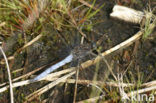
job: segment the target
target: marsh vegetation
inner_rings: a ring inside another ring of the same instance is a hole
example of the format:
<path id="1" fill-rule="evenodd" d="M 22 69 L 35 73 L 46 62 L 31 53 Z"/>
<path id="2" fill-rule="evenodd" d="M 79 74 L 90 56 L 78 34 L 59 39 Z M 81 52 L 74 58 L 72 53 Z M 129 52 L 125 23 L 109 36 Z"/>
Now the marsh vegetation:
<path id="1" fill-rule="evenodd" d="M 129 92 L 137 91 L 155 86 L 156 74 L 156 29 L 150 29 L 150 23 L 155 27 L 156 17 L 156 0 L 0 0 L 0 39 L 1 45 L 8 59 L 11 73 L 11 77 L 14 88 L 13 89 L 14 103 L 74 103 L 113 103 L 111 102 L 118 103 L 123 102 L 122 99 L 126 100 L 123 95 L 129 96 Z M 60 61 L 70 54 L 73 48 L 81 44 L 93 47 L 91 54 L 86 56 L 80 60 L 76 60 L 72 63 L 69 63 L 58 69 L 47 77 L 37 82 L 27 82 L 52 65 Z M 143 24 L 136 24 L 122 21 L 110 17 L 110 14 L 114 5 L 116 4 L 128 7 L 145 12 L 152 16 L 144 21 Z M 0 103 L 9 103 L 10 101 L 9 83 L 5 60 L 4 59 L 2 53 L 0 53 Z M 139 31 L 144 31 L 143 36 L 132 44 L 109 54 L 104 52 L 125 41 Z M 155 95 L 155 89 L 153 89 L 142 93 L 149 95 Z M 140 101 L 132 101 L 136 103 Z"/>

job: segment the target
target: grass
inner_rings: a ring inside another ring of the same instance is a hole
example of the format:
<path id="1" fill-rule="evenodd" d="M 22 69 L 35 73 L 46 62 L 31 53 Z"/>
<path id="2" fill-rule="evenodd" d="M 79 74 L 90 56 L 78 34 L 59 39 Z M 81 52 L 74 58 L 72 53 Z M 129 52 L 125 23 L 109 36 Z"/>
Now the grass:
<path id="1" fill-rule="evenodd" d="M 143 39 L 146 39 L 152 32 L 154 28 L 153 28 L 156 24 L 156 16 L 154 15 L 152 10 L 147 10 L 149 11 L 145 11 L 145 15 L 146 19 L 145 22 L 144 26 L 145 24 L 144 30 Z"/>
<path id="2" fill-rule="evenodd" d="M 84 29 L 90 31 L 94 25 L 92 18 L 105 6 L 104 4 L 96 10 L 92 10 L 96 3 L 96 0 L 93 0 L 90 8 L 84 6 L 76 0 L 47 0 L 41 1 L 43 0 L 1 0 L 0 5 L 0 24 L 4 24 L 0 28 L 0 35 L 6 38 L 11 37 L 14 32 L 20 34 L 17 40 L 19 47 L 16 47 L 17 49 L 33 39 L 38 35 L 41 34 L 44 36 L 39 40 L 45 42 L 48 47 L 53 47 L 53 49 L 43 49 L 43 51 L 57 52 L 60 46 L 56 44 L 61 41 L 63 37 L 67 38 L 67 42 L 70 43 L 70 36 L 73 40 L 72 35 L 77 35 L 73 33 L 81 34 L 81 38 L 83 36 L 81 33 Z M 111 74 L 109 70 L 106 70 L 105 65 L 102 61 L 98 61 L 96 65 L 94 74 L 92 79 L 93 83 L 86 91 L 81 91 L 81 93 L 86 92 L 87 96 L 85 97 L 78 97 L 78 99 L 87 98 L 99 97 L 102 95 L 106 95 L 101 99 L 94 100 L 95 102 L 111 100 L 113 100 L 116 102 L 122 102 L 117 98 L 121 95 L 120 92 L 119 87 L 115 87 L 103 85 L 94 85 L 94 81 L 105 78 L 102 81 L 104 84 L 107 80 L 108 82 L 119 83 L 109 74 Z M 124 92 L 127 93 L 131 92 L 135 90 L 139 90 L 144 81 L 145 76 L 143 72 L 136 71 L 134 67 L 126 73 L 123 77 L 123 83 L 133 83 L 137 85 L 130 87 L 124 87 Z M 149 25 L 155 25 L 156 17 L 150 12 L 146 12 L 146 16 L 147 20 L 145 22 L 145 27 L 143 28 L 144 32 L 143 39 L 147 39 L 154 29 Z M 18 91 L 13 90 L 19 93 L 14 93 L 21 95 L 16 99 L 24 101 L 26 94 L 20 93 L 22 91 Z M 25 58 L 27 59 L 26 54 L 31 49 L 27 49 L 20 52 L 23 53 Z M 67 83 L 65 88 L 69 93 L 72 92 L 67 89 L 71 86 Z M 122 57 L 120 54 L 115 61 L 119 62 Z M 117 67 L 114 63 L 111 68 L 116 71 Z M 127 64 L 120 64 L 121 70 Z M 101 70 L 105 70 L 104 74 L 100 76 Z M 137 4 L 137 0 L 131 0 L 136 4 Z M 19 75 L 19 73 L 14 73 L 15 77 Z M 27 64 L 21 64 L 25 67 L 27 67 Z M 81 90 L 81 86 L 78 86 L 78 90 Z M 100 48 L 104 46 L 99 44 Z M 41 51 L 41 57 L 44 56 L 42 53 Z M 27 61 L 21 60 L 22 63 Z M 138 0 L 139 4 L 142 0 Z M 84 84 L 85 88 L 87 86 Z M 55 59 L 55 56 L 52 57 Z M 59 35 L 63 35 L 62 37 Z M 61 47 L 65 45 L 61 45 Z M 136 66 L 137 64 L 133 64 Z M 41 48 L 41 46 L 38 47 Z M 70 87 L 73 88 L 73 86 Z M 30 58 L 32 57 L 27 57 Z"/>
<path id="3" fill-rule="evenodd" d="M 93 11 L 92 7 L 87 10 L 89 8 L 85 6 L 83 6 L 78 9 L 75 9 L 78 7 L 81 5 L 78 1 L 74 1 L 76 0 L 70 2 L 65 0 L 43 0 L 45 1 L 39 0 L 1 0 L 0 3 L 0 24 L 4 24 L 0 27 L 0 35 L 4 37 L 6 39 L 8 39 L 8 37 L 12 37 L 13 33 L 17 33 L 19 34 L 16 40 L 18 44 L 19 45 L 15 48 L 17 49 L 22 46 L 26 44 L 38 35 L 42 33 L 44 37 L 40 40 L 44 40 L 45 35 L 46 36 L 53 35 L 53 39 L 55 39 L 51 42 L 58 42 L 58 35 L 54 35 L 52 34 L 56 32 L 52 31 L 53 30 L 61 32 L 64 31 L 71 29 L 71 30 L 78 29 L 78 33 L 79 32 L 79 28 L 83 29 L 84 27 L 82 26 L 83 24 L 94 16 L 99 12 L 100 8 L 96 10 Z M 94 0 L 92 5 L 93 7 L 96 1 L 97 0 Z M 87 11 L 83 12 L 79 11 L 84 9 Z M 71 34 L 69 32 L 67 36 L 68 38 Z M 81 17 L 80 18 L 79 13 L 81 13 Z M 26 51 L 22 51 L 28 53 L 26 48 Z M 11 54 L 9 55 L 13 54 L 15 53 L 9 53 Z M 102 5 L 101 8 L 103 7 Z M 76 10 L 75 12 L 74 9 Z"/>
<path id="4" fill-rule="evenodd" d="M 61 30 L 65 28 L 72 28 L 73 26 L 74 25 L 79 27 L 83 23 L 91 18 L 98 12 L 99 12 L 100 8 L 97 10 L 92 12 L 92 11 L 91 7 L 87 12 L 87 13 L 82 14 L 82 16 L 80 19 L 78 14 L 76 17 L 75 14 L 77 12 L 72 12 L 72 10 L 79 6 L 79 3 L 76 1 L 68 2 L 64 0 L 55 0 L 57 1 L 50 0 L 44 1 L 46 2 L 35 0 L 31 1 L 31 0 L 26 1 L 22 0 L 11 0 L 13 1 L 7 0 L 2 0 L 0 4 L 0 12 L 1 14 L 0 19 L 1 21 L 0 22 L 5 22 L 6 24 L 6 25 L 0 28 L 3 32 L 4 34 L 2 35 L 10 35 L 10 32 L 19 30 L 24 31 L 29 33 L 30 30 L 35 29 L 33 30 L 39 33 L 42 32 L 43 25 L 46 23 L 52 24 L 53 28 L 57 30 Z M 96 0 L 94 0 L 92 6 L 94 6 Z M 8 29 L 3 29 L 3 28 L 7 28 Z M 83 6 L 82 9 L 84 8 Z M 77 21 L 74 20 L 79 20 Z M 39 9 L 38 7 L 39 5 Z"/>

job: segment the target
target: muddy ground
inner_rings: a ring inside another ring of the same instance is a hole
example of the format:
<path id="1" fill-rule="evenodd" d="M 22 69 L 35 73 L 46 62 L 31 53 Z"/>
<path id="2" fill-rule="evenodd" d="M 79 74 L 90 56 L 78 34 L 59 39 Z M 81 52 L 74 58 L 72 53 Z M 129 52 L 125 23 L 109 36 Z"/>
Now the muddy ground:
<path id="1" fill-rule="evenodd" d="M 50 63 L 54 64 L 61 60 L 68 55 L 74 46 L 80 44 L 80 34 L 77 30 L 73 29 L 69 29 L 61 30 L 61 32 L 56 31 L 55 29 L 49 28 L 50 24 L 45 24 L 45 30 L 50 34 L 44 36 L 39 40 L 29 47 L 20 53 L 15 55 L 15 59 L 11 62 L 10 61 L 11 71 L 13 71 L 21 68 L 25 68 L 23 70 L 17 73 L 12 73 L 12 79 L 32 71 L 42 66 L 47 65 L 51 65 Z M 109 55 L 105 57 L 110 65 L 113 65 L 113 71 L 117 76 L 117 73 L 123 73 L 128 67 L 128 71 L 125 74 L 130 83 L 137 83 L 139 79 L 143 83 L 151 81 L 156 79 L 156 73 L 155 75 L 156 65 L 156 31 L 155 29 L 149 37 L 153 39 L 140 40 L 136 42 L 132 45 L 124 49 L 116 51 Z M 111 18 L 109 15 L 113 7 L 116 3 L 112 0 L 98 0 L 95 5 L 99 5 L 106 4 L 91 20 L 94 25 L 92 29 L 95 31 L 84 29 L 83 31 L 87 36 L 87 37 L 91 42 L 88 43 L 91 45 L 100 41 L 100 45 L 98 45 L 102 52 L 103 52 L 124 41 L 132 36 L 140 30 L 140 26 L 138 25 L 129 23 Z M 72 103 L 73 99 L 74 89 L 75 84 L 68 84 L 60 83 L 59 85 L 51 89 L 40 97 L 35 99 L 34 103 L 40 102 L 47 97 L 49 103 Z M 14 89 L 14 93 L 16 103 L 20 103 L 24 101 L 26 96 L 49 82 L 38 82 L 25 86 L 19 87 Z M 13 36 L 6 39 L 3 47 L 8 57 L 9 56 L 13 55 L 16 50 L 22 45 L 17 41 L 20 36 L 16 36 L 22 34 L 16 31 Z M 99 68 L 96 75 L 97 80 L 102 81 L 113 81 L 113 77 L 107 74 L 108 70 L 106 65 L 104 61 L 100 61 Z M 90 98 L 90 93 L 91 95 L 92 88 L 85 85 L 78 85 L 77 96 L 77 101 L 78 101 Z M 79 72 L 79 79 L 93 80 L 95 74 L 96 68 L 96 64 L 84 70 Z M 146 9 L 148 1 L 146 0 L 140 0 L 135 3 L 131 4 L 128 0 L 124 0 L 120 4 L 142 11 Z M 6 69 L 0 70 L 0 83 L 7 82 L 7 74 Z M 8 91 L 0 95 L 0 103 L 4 102 L 9 102 L 7 98 L 10 97 Z M 80 63 L 87 60 L 91 59 L 95 57 L 91 55 L 83 59 Z M 58 69 L 58 71 L 73 66 L 70 64 Z M 154 1 L 151 1 L 151 8 L 155 7 Z M 45 68 L 34 74 L 36 75 L 46 69 Z M 28 40 L 31 40 L 32 36 L 27 36 Z M 113 97 L 108 96 L 104 99 L 109 99 Z M 6 66 L 1 64 L 1 68 Z M 33 77 L 28 77 L 23 79 L 28 79 Z M 79 63 L 75 62 L 74 65 L 76 65 Z M 83 42 L 87 44 L 87 41 Z M 75 79 L 75 76 L 71 77 Z M 109 88 L 108 86 L 104 88 Z M 93 95 L 96 96 L 96 94 Z"/>

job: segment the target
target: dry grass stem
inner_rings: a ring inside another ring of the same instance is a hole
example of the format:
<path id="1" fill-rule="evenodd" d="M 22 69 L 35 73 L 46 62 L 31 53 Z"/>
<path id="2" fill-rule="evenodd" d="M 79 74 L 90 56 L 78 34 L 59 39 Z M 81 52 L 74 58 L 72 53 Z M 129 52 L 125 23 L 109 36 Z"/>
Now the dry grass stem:
<path id="1" fill-rule="evenodd" d="M 77 91 L 78 80 L 79 74 L 79 65 L 76 71 L 76 78 L 75 83 L 74 96 L 73 103 L 77 102 L 76 101 Z"/>
<path id="2" fill-rule="evenodd" d="M 107 82 L 97 81 L 83 80 L 78 80 L 77 83 L 83 85 L 87 85 L 92 84 L 97 85 L 101 86 L 99 85 L 106 86 L 119 87 L 118 83 L 112 82 Z M 61 71 L 57 73 L 53 73 L 49 75 L 52 75 L 42 79 L 43 80 L 49 81 L 53 81 L 59 78 L 58 76 L 64 73 Z M 35 82 L 31 82 L 31 78 L 30 80 L 27 80 L 13 83 L 12 86 L 13 88 L 25 85 L 32 83 L 33 83 Z M 76 82 L 75 79 L 67 79 L 66 81 L 62 81 L 60 82 L 66 83 L 70 83 L 74 84 Z M 142 86 L 146 86 L 147 87 L 153 85 L 155 85 L 156 83 L 156 81 L 152 81 L 154 82 L 150 82 L 142 85 Z M 129 84 L 125 83 L 121 83 L 122 86 L 125 87 L 135 86 L 134 84 L 128 83 Z M 5 86 L 5 87 L 0 88 L 0 93 L 4 92 L 5 91 L 9 88 L 9 86 Z M 66 71 L 65 73 L 67 73 Z"/>
<path id="3" fill-rule="evenodd" d="M 24 80 L 26 81 L 22 81 L 15 83 L 12 84 L 12 88 L 18 87 L 32 83 L 32 82 L 29 81 L 31 80 Z M 0 90 L 0 94 L 1 93 L 5 91 L 10 87 L 8 86 L 4 86 L 6 87 L 2 87 Z"/>
<path id="4" fill-rule="evenodd" d="M 46 77 L 40 80 L 53 81 L 55 80 L 58 79 L 59 76 L 64 74 L 67 73 L 71 72 L 75 69 L 72 68 L 70 69 L 68 69 L 53 73 L 50 74 Z M 25 85 L 32 83 L 35 83 L 30 80 L 32 79 L 18 82 L 12 84 L 13 86 L 12 85 L 13 88 Z M 33 74 L 31 73 L 36 71 L 33 71 L 27 74 L 14 79 L 13 81 L 15 81 L 22 78 L 22 77 L 27 76 L 31 74 Z M 0 88 L 0 93 L 4 92 L 5 91 L 9 88 L 9 86 L 5 86 L 5 87 Z M 7 84 L 8 83 L 3 83 L 3 85 Z"/>
<path id="5" fill-rule="evenodd" d="M 39 40 L 42 36 L 42 34 L 40 34 L 37 36 L 29 42 L 26 44 L 21 48 L 16 51 L 19 52 L 31 45 L 35 42 Z"/>
<path id="6" fill-rule="evenodd" d="M 51 81 L 51 78 L 60 76 L 64 74 L 69 73 L 75 70 L 74 67 L 71 68 L 63 70 L 53 73 L 49 74 L 45 77 L 40 80 L 43 80 Z"/>
<path id="7" fill-rule="evenodd" d="M 29 76 L 42 69 L 43 68 L 45 68 L 43 67 L 45 66 L 41 67 L 34 70 L 24 75 L 18 77 L 12 80 L 14 82 L 18 80 Z M 2 83 L 4 84 L 0 84 L 0 87 L 6 85 L 8 83 Z"/>
<path id="8" fill-rule="evenodd" d="M 135 35 L 121 43 L 110 49 L 105 51 L 106 52 L 101 53 L 101 55 L 96 57 L 94 60 L 89 60 L 81 64 L 82 68 L 84 69 L 96 63 L 100 60 L 104 58 L 103 57 L 107 55 L 120 49 L 122 49 L 130 45 L 137 40 L 140 39 L 143 33 L 143 31 L 140 31 L 135 34 Z"/>
<path id="9" fill-rule="evenodd" d="M 100 95 L 102 96 L 99 96 L 91 98 L 77 102 L 78 103 L 93 103 L 98 100 L 103 98 L 104 96 L 105 95 Z"/>
<path id="10" fill-rule="evenodd" d="M 8 60 L 13 60 L 14 58 L 14 56 L 11 56 L 6 59 Z M 3 58 L 0 62 L 0 64 L 5 64 L 5 60 Z"/>
<path id="11" fill-rule="evenodd" d="M 156 80 L 154 81 L 148 82 L 141 85 L 141 87 L 150 87 L 156 85 Z"/>
<path id="12" fill-rule="evenodd" d="M 83 80 L 78 80 L 78 82 L 77 80 L 78 84 L 84 85 L 95 84 L 93 85 L 103 86 L 107 86 L 118 87 L 119 86 L 118 83 L 114 82 L 107 82 L 97 81 Z M 128 83 L 129 84 L 125 83 L 121 83 L 121 84 L 123 87 L 127 87 L 134 86 L 134 84 Z M 68 79 L 64 82 L 71 83 L 75 83 L 75 79 Z"/>
<path id="13" fill-rule="evenodd" d="M 24 68 L 22 68 L 12 71 L 12 73 L 17 73 L 23 71 Z"/>
<path id="14" fill-rule="evenodd" d="M 104 56 L 103 59 L 103 60 L 106 64 L 108 69 L 116 81 L 117 81 L 117 77 L 115 75 L 112 70 L 113 69 L 109 64 L 105 58 Z"/>
<path id="15" fill-rule="evenodd" d="M 130 97 L 131 97 L 131 96 L 143 93 L 149 92 L 153 90 L 156 90 L 156 86 L 155 85 L 147 88 L 140 89 L 135 91 L 133 91 L 129 93 L 126 94 Z"/>
<path id="16" fill-rule="evenodd" d="M 66 80 L 66 79 L 70 77 L 77 72 L 74 71 L 70 73 L 64 76 L 63 76 L 56 80 L 51 83 L 49 83 L 49 84 L 34 92 L 26 97 L 26 101 L 27 99 L 26 103 L 28 101 L 34 100 L 33 99 L 47 91 L 61 82 Z"/>
<path id="17" fill-rule="evenodd" d="M 2 53 L 6 63 L 7 70 L 9 82 L 10 91 L 10 95 L 11 103 L 14 103 L 14 101 L 13 88 L 12 83 L 10 70 L 7 58 L 2 48 L 3 47 L 0 47 L 1 53 Z"/>
<path id="18" fill-rule="evenodd" d="M 97 8 L 92 6 L 92 5 L 83 0 L 78 0 L 79 2 L 89 7 L 95 9 L 93 10 L 97 10 Z"/>

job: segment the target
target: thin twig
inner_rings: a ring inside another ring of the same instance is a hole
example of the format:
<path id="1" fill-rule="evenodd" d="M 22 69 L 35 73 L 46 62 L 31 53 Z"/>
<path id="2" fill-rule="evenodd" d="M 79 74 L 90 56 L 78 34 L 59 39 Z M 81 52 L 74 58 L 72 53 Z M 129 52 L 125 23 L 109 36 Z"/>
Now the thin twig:
<path id="1" fill-rule="evenodd" d="M 151 91 L 156 90 L 156 86 L 154 84 L 154 86 L 141 89 L 127 93 L 128 96 L 130 97 L 134 95 L 145 93 Z"/>
<path id="2" fill-rule="evenodd" d="M 119 44 L 114 47 L 111 48 L 111 49 L 104 51 L 106 52 L 101 53 L 101 55 L 96 57 L 94 60 L 89 60 L 81 64 L 82 68 L 84 69 L 94 64 L 100 60 L 104 58 L 101 57 L 108 55 L 113 52 L 118 51 L 116 50 L 122 49 L 130 45 L 137 40 L 140 39 L 143 33 L 143 31 L 140 31 L 138 32 L 133 36 L 130 38 Z"/>
<path id="3" fill-rule="evenodd" d="M 8 60 L 13 60 L 14 58 L 14 56 L 11 56 L 6 59 Z M 0 62 L 0 64 L 5 64 L 5 60 L 3 58 Z"/>
<path id="4" fill-rule="evenodd" d="M 33 99 L 47 91 L 61 82 L 66 80 L 66 79 L 70 77 L 77 72 L 74 71 L 58 79 L 51 83 L 50 83 L 42 88 L 27 96 L 26 99 L 28 101 L 24 102 L 27 103 L 29 101 L 33 100 Z"/>
<path id="5" fill-rule="evenodd" d="M 17 73 L 23 71 L 24 68 L 20 68 L 20 69 L 15 70 L 10 73 Z"/>
<path id="6" fill-rule="evenodd" d="M 46 66 L 42 66 L 42 67 L 36 69 L 28 73 L 18 77 L 12 80 L 14 82 L 18 80 L 29 76 L 40 70 Z M 2 84 L 0 84 L 0 88 L 1 87 L 7 84 L 7 82 L 6 82 Z M 23 70 L 22 67 L 21 69 Z M 20 69 L 19 68 L 19 70 L 20 70 Z"/>
<path id="7" fill-rule="evenodd" d="M 97 10 L 97 8 L 95 7 L 83 0 L 78 0 L 79 2 L 89 7 L 95 9 L 93 10 Z"/>
<path id="8" fill-rule="evenodd" d="M 77 83 L 83 85 L 88 85 L 92 84 L 100 86 L 108 86 L 115 87 L 119 87 L 118 83 L 114 82 L 107 82 L 97 81 L 83 80 L 78 80 Z M 119 85 L 123 85 L 121 86 L 125 87 L 136 86 L 134 84 L 130 83 L 126 84 L 128 83 L 122 83 Z M 71 83 L 75 83 L 75 79 L 68 79 L 65 81 L 63 82 Z"/>
<path id="9" fill-rule="evenodd" d="M 103 59 L 103 60 L 106 64 L 110 72 L 116 81 L 117 81 L 117 77 L 115 75 L 112 70 L 113 69 L 109 64 L 105 58 L 104 56 Z"/>
<path id="10" fill-rule="evenodd" d="M 104 96 L 105 94 L 105 92 L 97 85 L 93 83 L 91 83 L 87 86 L 92 86 L 97 88 L 99 91 L 103 93 Z"/>
<path id="11" fill-rule="evenodd" d="M 59 76 L 64 74 L 67 73 L 74 71 L 73 70 L 73 68 L 71 68 L 69 69 L 63 70 L 58 72 L 52 73 L 40 80 L 42 80 L 53 81 L 57 79 L 58 79 Z M 33 81 L 33 82 L 30 80 L 32 79 L 18 82 L 12 84 L 13 86 L 12 85 L 13 88 L 25 85 L 36 82 L 37 81 Z M 9 86 L 5 86 L 5 87 L 0 88 L 0 93 L 4 92 L 5 91 L 9 88 Z M 57 77 L 57 78 L 56 79 L 56 77 Z"/>
<path id="12" fill-rule="evenodd" d="M 76 101 L 77 91 L 77 87 L 79 74 L 79 64 L 78 67 L 76 71 L 76 78 L 75 83 L 74 96 L 73 103 L 77 102 Z"/>
<path id="13" fill-rule="evenodd" d="M 77 83 L 83 85 L 87 85 L 92 84 L 102 86 L 100 85 L 104 86 L 119 87 L 120 85 L 124 87 L 136 86 L 134 84 L 130 83 L 126 84 L 128 83 L 123 83 L 119 85 L 117 84 L 119 83 L 113 82 L 107 82 L 97 81 L 83 80 L 78 80 Z M 44 80 L 49 81 L 53 81 L 59 78 L 59 77 L 62 73 L 66 73 L 70 71 L 62 72 L 61 70 L 60 72 L 49 74 L 52 76 L 48 76 L 48 77 L 41 80 Z M 32 83 L 36 82 L 37 81 L 31 82 L 31 78 L 30 80 L 20 81 L 21 82 L 16 82 L 12 84 L 14 86 L 12 86 L 13 88 L 18 87 Z M 66 81 L 62 81 L 60 82 L 66 83 L 70 83 L 74 84 L 75 83 L 75 79 L 67 79 Z M 146 86 L 151 86 L 156 84 L 156 81 L 151 81 L 153 82 L 146 83 L 142 85 L 142 86 L 146 87 L 144 86 L 148 87 Z M 9 88 L 9 86 L 5 86 L 5 87 L 0 88 L 0 93 L 4 92 L 5 91 Z"/>
<path id="14" fill-rule="evenodd" d="M 40 34 L 37 36 L 29 42 L 26 44 L 21 48 L 16 51 L 19 52 L 31 45 L 35 42 L 39 40 L 42 36 L 42 34 Z"/>
<path id="15" fill-rule="evenodd" d="M 9 83 L 10 89 L 10 93 L 11 103 L 14 103 L 13 88 L 12 85 L 11 75 L 9 66 L 7 58 L 1 46 L 0 49 L 2 53 L 5 60 L 8 74 Z"/>
<path id="16" fill-rule="evenodd" d="M 15 54 L 20 52 L 24 49 L 28 47 L 34 43 L 35 42 L 39 40 L 39 39 L 44 35 L 40 34 L 26 44 L 22 47 L 17 50 L 14 54 L 13 56 L 8 57 L 8 60 L 13 60 L 15 56 L 14 57 Z M 3 58 L 0 62 L 0 64 L 4 64 L 3 61 L 4 61 Z"/>
<path id="17" fill-rule="evenodd" d="M 102 96 L 99 96 L 91 98 L 77 102 L 78 103 L 95 103 L 95 101 L 96 101 L 103 98 L 104 96 L 105 95 L 100 95 Z"/>

